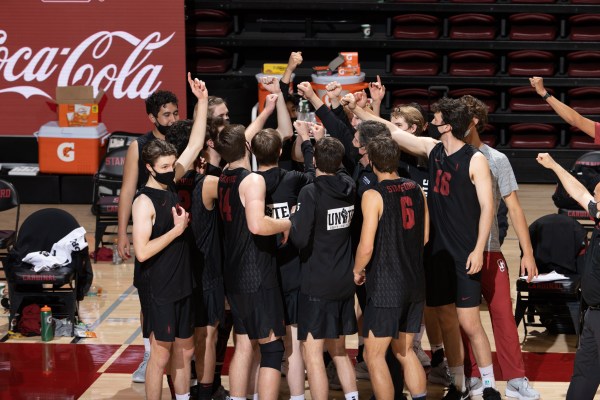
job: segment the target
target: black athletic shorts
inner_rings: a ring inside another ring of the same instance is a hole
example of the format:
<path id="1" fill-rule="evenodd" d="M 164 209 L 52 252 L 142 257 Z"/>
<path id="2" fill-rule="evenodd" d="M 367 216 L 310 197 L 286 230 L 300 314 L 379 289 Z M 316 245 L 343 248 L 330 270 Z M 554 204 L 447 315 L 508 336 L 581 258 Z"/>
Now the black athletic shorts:
<path id="1" fill-rule="evenodd" d="M 407 303 L 401 307 L 378 307 L 374 306 L 372 301 L 368 301 L 363 316 L 363 329 L 362 336 L 366 338 L 369 337 L 369 331 L 371 331 L 375 337 L 391 337 L 395 339 L 399 338 L 399 333 L 418 333 L 420 330 L 424 307 L 424 301 L 413 303 Z"/>
<path id="2" fill-rule="evenodd" d="M 285 328 L 283 304 L 280 288 L 277 286 L 270 289 L 262 289 L 254 293 L 246 293 L 242 294 L 228 293 L 227 296 L 233 317 L 234 329 L 235 334 L 247 334 L 250 340 L 255 340 L 269 337 L 271 331 L 278 337 L 285 336 Z"/>
<path id="3" fill-rule="evenodd" d="M 462 260 L 455 260 L 449 252 L 445 251 L 439 251 L 425 259 L 426 285 L 426 305 L 432 307 L 436 307 L 455 303 L 456 307 L 463 308 L 478 307 L 481 302 L 481 288 L 480 279 L 481 273 L 470 275 L 467 274 L 466 265 L 466 259 Z"/>
<path id="4" fill-rule="evenodd" d="M 298 303 L 299 289 L 283 293 L 284 304 L 285 322 L 286 326 L 290 325 L 294 325 L 298 323 Z"/>
<path id="5" fill-rule="evenodd" d="M 175 338 L 186 339 L 191 337 L 194 333 L 192 296 L 188 296 L 180 300 L 170 303 L 158 305 L 153 301 L 149 308 L 148 315 L 144 314 L 144 320 L 148 319 L 149 329 L 153 333 L 156 340 L 167 342 L 174 342 Z"/>
<path id="6" fill-rule="evenodd" d="M 142 321 L 143 321 L 142 328 L 142 336 L 145 338 L 149 338 L 151 330 L 150 329 L 148 318 L 144 317 L 149 314 L 150 307 L 152 304 L 152 297 L 149 285 L 145 284 L 145 282 L 140 279 L 137 286 L 138 295 L 140 303 L 142 316 L 143 316 Z"/>
<path id="7" fill-rule="evenodd" d="M 343 335 L 350 335 L 357 332 L 357 323 L 354 308 L 354 295 L 344 300 L 333 300 L 321 299 L 300 293 L 298 304 L 298 340 L 306 340 L 309 332 L 314 339 L 336 339 Z"/>
<path id="8" fill-rule="evenodd" d="M 213 326 L 219 322 L 223 322 L 225 317 L 225 300 L 224 287 L 222 284 L 212 289 L 204 291 L 200 288 L 198 296 L 201 298 L 197 300 L 195 314 L 195 327 L 200 327 Z M 202 308 L 198 307 L 198 302 L 201 302 Z"/>

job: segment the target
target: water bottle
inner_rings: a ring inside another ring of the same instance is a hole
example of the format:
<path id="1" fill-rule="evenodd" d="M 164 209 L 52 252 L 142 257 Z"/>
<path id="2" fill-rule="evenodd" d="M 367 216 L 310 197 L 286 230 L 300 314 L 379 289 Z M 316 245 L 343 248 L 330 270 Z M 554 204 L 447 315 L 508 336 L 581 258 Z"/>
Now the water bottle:
<path id="1" fill-rule="evenodd" d="M 54 336 L 53 327 L 53 322 L 51 308 L 46 305 L 40 309 L 41 313 L 41 335 L 42 341 L 46 342 L 52 340 Z"/>
<path id="2" fill-rule="evenodd" d="M 297 118 L 298 121 L 308 121 L 309 119 L 309 105 L 308 100 L 302 99 L 299 102 Z"/>
<path id="3" fill-rule="evenodd" d="M 112 248 L 113 252 L 112 257 L 112 263 L 116 265 L 121 264 L 122 262 L 122 260 L 118 252 L 118 244 L 116 240 L 115 241 Z"/>

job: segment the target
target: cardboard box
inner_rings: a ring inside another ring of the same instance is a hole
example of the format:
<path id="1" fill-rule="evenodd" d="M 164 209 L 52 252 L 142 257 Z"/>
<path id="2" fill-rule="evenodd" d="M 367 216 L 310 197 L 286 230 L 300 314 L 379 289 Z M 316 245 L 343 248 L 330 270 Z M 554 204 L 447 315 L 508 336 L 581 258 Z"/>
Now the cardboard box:
<path id="1" fill-rule="evenodd" d="M 94 88 L 91 86 L 69 86 L 65 87 L 56 87 L 56 102 L 58 105 L 58 126 L 63 127 L 90 126 L 97 126 L 100 122 L 100 115 L 99 104 L 104 94 L 101 89 L 94 98 Z"/>
<path id="2" fill-rule="evenodd" d="M 102 158 L 105 153 L 107 140 L 109 136 L 105 125 L 101 123 L 95 127 L 59 127 L 57 122 L 49 122 L 41 127 L 37 134 L 39 151 L 38 155 L 40 172 L 45 173 L 68 174 L 93 174 L 97 172 Z"/>
<path id="3" fill-rule="evenodd" d="M 340 66 L 347 67 L 355 67 L 359 66 L 359 63 L 358 52 L 341 52 L 340 54 L 344 59 L 344 63 Z"/>
<path id="4" fill-rule="evenodd" d="M 360 65 L 352 67 L 339 66 L 338 70 L 338 75 L 341 76 L 356 76 L 360 75 L 361 71 L 360 69 Z"/>
<path id="5" fill-rule="evenodd" d="M 287 64 L 286 64 L 265 63 L 263 66 L 263 73 L 269 75 L 282 75 L 284 74 L 287 67 Z"/>

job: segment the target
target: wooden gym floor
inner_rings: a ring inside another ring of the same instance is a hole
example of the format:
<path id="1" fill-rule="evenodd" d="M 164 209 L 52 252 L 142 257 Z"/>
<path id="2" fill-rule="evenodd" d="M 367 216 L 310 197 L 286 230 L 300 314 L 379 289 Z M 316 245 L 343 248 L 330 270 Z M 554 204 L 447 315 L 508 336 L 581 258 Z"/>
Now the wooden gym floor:
<path id="1" fill-rule="evenodd" d="M 115 265 L 105 261 L 94 264 L 94 285 L 103 290 L 99 296 L 87 296 L 80 304 L 80 317 L 96 335 L 96 338 L 84 338 L 75 343 L 71 337 L 56 338 L 48 344 L 42 343 L 40 337 L 24 338 L 9 338 L 0 345 L 0 399 L 136 399 L 144 397 L 144 384 L 131 383 L 131 375 L 141 360 L 143 352 L 139 323 L 139 302 L 136 289 L 132 286 L 133 267 L 131 263 Z M 543 328 L 531 329 L 526 339 L 521 325 L 518 332 L 522 341 L 527 373 L 534 387 L 540 391 L 544 400 L 564 399 L 572 370 L 576 339 L 574 335 L 550 335 Z M 555 185 L 521 185 L 519 195 L 529 223 L 544 215 L 557 212 L 550 198 Z M 94 219 L 89 205 L 22 205 L 21 221 L 38 209 L 48 207 L 62 208 L 72 213 L 87 231 L 87 238 L 93 251 Z M 511 274 L 513 306 L 516 298 L 514 283 L 518 272 L 520 250 L 512 227 L 502 248 Z M 490 321 L 484 304 L 480 315 L 494 351 L 495 350 Z M 360 397 L 367 400 L 372 394 L 369 381 L 360 380 L 359 385 Z M 429 399 L 442 398 L 443 387 L 429 384 L 428 389 Z M 6 338 L 8 327 L 8 311 L 0 316 L 0 337 Z M 0 216 L 0 226 L 10 226 L 11 215 L 3 212 Z M 347 339 L 347 348 L 357 349 L 357 338 L 355 334 Z M 288 399 L 287 385 L 282 378 L 280 399 Z M 344 399 L 342 391 L 330 391 L 331 399 Z M 168 389 L 164 382 L 163 399 L 169 398 Z M 503 394 L 506 382 L 498 381 L 499 389 Z M 423 348 L 429 350 L 426 334 L 423 340 Z M 228 387 L 228 378 L 224 376 L 224 386 Z M 308 400 L 311 394 L 306 390 Z"/>

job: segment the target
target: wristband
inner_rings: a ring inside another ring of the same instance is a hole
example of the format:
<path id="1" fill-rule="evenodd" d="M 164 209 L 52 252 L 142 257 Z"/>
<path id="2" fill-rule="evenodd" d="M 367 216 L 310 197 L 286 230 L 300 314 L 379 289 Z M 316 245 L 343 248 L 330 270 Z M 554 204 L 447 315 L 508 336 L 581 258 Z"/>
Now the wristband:
<path id="1" fill-rule="evenodd" d="M 549 92 L 545 92 L 547 93 L 541 97 L 545 100 L 552 96 Z"/>

